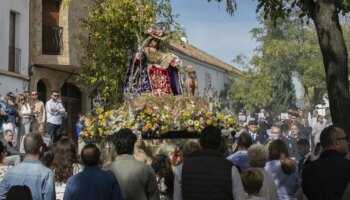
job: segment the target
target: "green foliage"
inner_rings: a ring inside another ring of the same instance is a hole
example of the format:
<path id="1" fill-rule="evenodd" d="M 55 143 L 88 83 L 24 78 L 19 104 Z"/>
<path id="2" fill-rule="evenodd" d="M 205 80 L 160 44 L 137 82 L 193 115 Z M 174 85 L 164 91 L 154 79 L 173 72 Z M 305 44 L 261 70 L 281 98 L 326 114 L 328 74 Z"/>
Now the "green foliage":
<path id="1" fill-rule="evenodd" d="M 243 55 L 238 55 L 234 61 L 235 63 L 243 68 L 243 72 L 242 76 L 238 79 L 230 80 L 230 87 L 229 91 L 230 99 L 233 103 L 235 111 L 244 108 L 245 110 L 252 111 L 256 108 L 260 106 L 265 106 L 272 102 L 273 96 L 271 88 L 271 77 L 265 69 L 254 66 L 250 66 L 246 63 L 246 59 Z"/>
<path id="2" fill-rule="evenodd" d="M 262 10 L 264 14 L 264 19 L 270 18 L 275 21 L 276 19 L 280 18 L 284 19 L 289 17 L 293 12 L 294 9 L 298 9 L 300 11 L 298 17 L 302 19 L 303 17 L 307 17 L 314 18 L 314 9 L 317 4 L 317 0 L 289 0 L 279 1 L 273 0 L 275 1 L 267 0 L 258 0 L 258 2 L 257 11 Z M 350 0 L 337 0 L 339 1 L 335 1 L 335 2 L 338 12 L 344 15 L 348 12 L 350 11 Z"/>
<path id="3" fill-rule="evenodd" d="M 97 3 L 89 8 L 89 16 L 82 20 L 83 32 L 87 33 L 85 36 L 80 38 L 82 49 L 85 55 L 82 60 L 83 71 L 79 78 L 95 88 L 106 104 L 112 106 L 121 101 L 123 84 L 125 80 L 125 74 L 129 64 L 129 60 L 133 50 L 137 49 L 145 37 L 143 33 L 148 28 L 152 26 L 165 27 L 168 35 L 176 37 L 182 33 L 182 29 L 173 19 L 177 16 L 173 16 L 170 4 L 170 0 L 142 0 L 138 1 L 132 0 L 108 0 L 103 3 Z"/>
<path id="4" fill-rule="evenodd" d="M 283 19 L 288 18 L 292 14 L 294 9 L 298 9 L 300 11 L 299 18 L 302 18 L 306 16 L 313 18 L 313 10 L 318 0 L 258 0 L 258 5 L 256 9 L 256 12 L 262 11 L 265 19 L 269 18 L 274 21 L 279 18 Z M 337 0 L 335 2 L 338 12 L 344 15 L 350 11 L 350 0 Z M 236 0 L 226 0 L 226 9 L 229 14 L 233 15 L 235 10 L 237 9 L 237 4 Z M 222 2 L 224 0 L 214 0 L 218 2 Z M 208 0 L 209 3 L 213 0 Z"/>
<path id="5" fill-rule="evenodd" d="M 226 11 L 231 15 L 233 15 L 235 10 L 237 9 L 237 5 L 236 0 L 226 0 Z M 222 2 L 222 0 L 216 0 L 214 1 L 221 2 Z M 213 0 L 208 0 L 208 2 L 210 2 Z"/>
<path id="6" fill-rule="evenodd" d="M 273 113 L 278 113 L 286 111 L 289 105 L 295 104 L 295 97 L 292 76 L 296 76 L 300 81 L 304 90 L 304 99 L 306 103 L 306 109 L 311 110 L 316 104 L 323 103 L 323 97 L 326 92 L 325 75 L 322 62 L 322 57 L 314 28 L 310 25 L 306 25 L 297 17 L 292 17 L 285 19 L 279 19 L 275 21 L 264 19 L 261 16 L 260 21 L 264 28 L 258 28 L 252 30 L 253 36 L 261 45 L 258 51 L 260 56 L 255 56 L 254 60 L 264 63 L 269 70 L 273 80 L 273 91 L 276 94 L 271 108 Z"/>
<path id="7" fill-rule="evenodd" d="M 279 112 L 286 109 L 289 104 L 295 104 L 294 88 L 292 86 L 292 75 L 296 76 L 300 81 L 304 90 L 304 99 L 306 103 L 306 108 L 311 109 L 316 105 L 323 102 L 323 97 L 326 93 L 325 72 L 323 68 L 323 60 L 316 34 L 315 29 L 312 24 L 305 25 L 302 21 L 307 21 L 307 17 L 313 17 L 312 10 L 317 2 L 313 0 L 300 1 L 300 0 L 271 1 L 267 0 L 258 0 L 257 12 L 260 12 L 260 22 L 265 27 L 252 29 L 253 36 L 261 45 L 256 49 L 259 56 L 254 57 L 252 62 L 261 62 L 265 65 L 272 77 L 272 85 L 275 96 L 272 105 L 277 105 L 281 108 L 274 108 L 275 112 Z M 339 13 L 344 14 L 350 11 L 350 0 L 335 1 Z M 345 16 L 343 30 L 345 40 L 348 47 L 350 42 L 349 27 L 349 18 Z M 227 7 L 229 10 L 229 14 L 232 14 L 236 8 L 236 2 L 234 1 L 231 6 Z M 223 0 L 215 0 L 220 3 Z"/>
<path id="8" fill-rule="evenodd" d="M 343 39 L 345 34 L 340 27 L 339 13 L 340 14 L 344 15 L 350 12 L 350 0 L 258 0 L 257 12 L 261 10 L 265 19 L 271 19 L 275 25 L 277 24 L 279 19 L 299 18 L 301 20 L 307 20 L 312 19 L 316 28 L 319 45 L 323 56 L 322 60 L 323 62 L 327 86 L 327 89 L 333 123 L 348 132 L 350 131 L 349 118 L 347 114 L 350 110 L 349 97 L 349 76 L 348 71 L 349 63 L 347 49 L 348 42 Z M 312 74 L 316 72 L 315 70 L 302 70 L 306 74 Z M 314 90 L 313 94 L 315 100 L 319 96 L 314 93 L 319 90 Z M 234 9 L 228 12 L 232 14 Z M 308 82 L 305 78 L 303 82 Z M 220 2 L 223 0 L 215 0 Z M 297 16 L 293 15 L 297 12 Z"/>
<path id="9" fill-rule="evenodd" d="M 325 72 L 323 68 L 323 63 L 322 56 L 317 39 L 315 30 L 311 25 L 306 27 L 303 34 L 300 38 L 301 43 L 296 50 L 298 51 L 298 59 L 295 68 L 298 77 L 304 89 L 304 99 L 306 103 L 305 108 L 310 111 L 318 104 L 324 104 L 323 98 L 326 93 L 326 83 Z"/>

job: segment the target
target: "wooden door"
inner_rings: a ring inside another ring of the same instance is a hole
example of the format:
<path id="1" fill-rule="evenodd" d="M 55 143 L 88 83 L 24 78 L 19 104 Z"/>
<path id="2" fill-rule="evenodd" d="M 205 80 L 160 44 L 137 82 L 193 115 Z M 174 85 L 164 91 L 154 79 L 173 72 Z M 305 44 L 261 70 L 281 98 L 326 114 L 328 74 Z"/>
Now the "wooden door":
<path id="1" fill-rule="evenodd" d="M 61 91 L 62 101 L 67 113 L 67 116 L 64 121 L 62 125 L 63 130 L 61 130 L 71 138 L 77 141 L 77 139 L 75 125 L 78 119 L 78 113 L 81 112 L 81 93 L 78 87 L 77 87 L 73 84 L 69 83 L 65 83 L 62 87 Z"/>

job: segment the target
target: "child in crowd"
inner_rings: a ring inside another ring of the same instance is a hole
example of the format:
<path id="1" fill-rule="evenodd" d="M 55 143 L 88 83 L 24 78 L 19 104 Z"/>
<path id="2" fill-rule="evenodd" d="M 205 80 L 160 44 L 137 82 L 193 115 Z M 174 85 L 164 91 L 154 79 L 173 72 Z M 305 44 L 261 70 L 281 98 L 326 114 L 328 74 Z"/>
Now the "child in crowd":
<path id="1" fill-rule="evenodd" d="M 180 144 L 176 144 L 176 145 L 172 153 L 172 164 L 173 166 L 177 166 L 180 162 L 181 154 L 180 148 Z"/>
<path id="2" fill-rule="evenodd" d="M 84 141 L 80 138 L 82 130 L 86 127 L 85 120 L 85 114 L 80 112 L 79 111 L 78 116 L 79 118 L 76 124 L 76 134 L 78 138 L 78 152 L 81 152 L 82 149 L 85 145 Z"/>
<path id="3" fill-rule="evenodd" d="M 52 144 L 52 140 L 51 136 L 47 133 L 46 128 L 44 124 L 40 124 L 39 127 L 39 132 L 41 136 L 42 134 L 43 140 L 44 142 L 47 147 L 48 147 Z"/>
<path id="4" fill-rule="evenodd" d="M 81 132 L 85 127 L 86 126 L 85 123 L 85 115 L 82 113 L 78 113 L 78 116 L 79 118 L 76 124 L 76 132 L 78 139 L 80 136 Z"/>
<path id="5" fill-rule="evenodd" d="M 245 191 L 248 195 L 247 199 L 252 200 L 266 200 L 266 198 L 258 196 L 263 183 L 263 179 L 264 180 L 262 172 L 259 169 L 251 168 L 247 170 L 242 172 L 241 177 L 243 186 Z"/>

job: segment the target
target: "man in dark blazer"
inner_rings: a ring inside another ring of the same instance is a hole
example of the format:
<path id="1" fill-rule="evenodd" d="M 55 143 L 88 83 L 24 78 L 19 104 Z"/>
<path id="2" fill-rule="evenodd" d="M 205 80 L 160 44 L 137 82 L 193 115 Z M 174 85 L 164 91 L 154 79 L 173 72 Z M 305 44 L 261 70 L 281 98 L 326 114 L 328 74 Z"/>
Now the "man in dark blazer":
<path id="1" fill-rule="evenodd" d="M 261 144 L 266 144 L 267 140 L 268 139 L 266 135 L 262 132 L 264 130 L 259 129 L 259 125 L 258 121 L 254 120 L 250 121 L 249 121 L 248 125 L 249 133 L 251 136 L 253 145 L 254 144 L 258 143 Z"/>
<path id="2" fill-rule="evenodd" d="M 315 161 L 305 164 L 302 173 L 302 190 L 309 200 L 340 200 L 346 187 L 350 180 L 350 161 L 344 158 L 348 151 L 349 140 L 343 129 L 333 126 L 328 126 L 321 132 L 320 141 L 324 150 L 319 159 Z"/>

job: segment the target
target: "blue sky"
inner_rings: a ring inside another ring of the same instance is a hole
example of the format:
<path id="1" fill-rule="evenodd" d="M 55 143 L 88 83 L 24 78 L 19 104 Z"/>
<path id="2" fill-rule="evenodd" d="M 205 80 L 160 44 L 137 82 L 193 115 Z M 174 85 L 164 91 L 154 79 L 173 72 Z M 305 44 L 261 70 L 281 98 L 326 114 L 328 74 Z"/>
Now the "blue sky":
<path id="1" fill-rule="evenodd" d="M 230 16 L 226 11 L 226 0 L 221 3 L 218 3 L 213 0 L 209 4 L 207 0 L 172 0 L 171 2 L 174 14 L 178 14 L 180 15 L 176 20 L 185 30 L 187 34 L 187 38 L 190 44 L 220 59 L 229 64 L 236 66 L 232 61 L 237 55 L 242 54 L 246 55 L 248 59 L 252 58 L 254 51 L 258 44 L 252 37 L 250 31 L 254 28 L 260 27 L 260 26 L 256 19 L 256 11 L 257 1 L 251 0 L 236 0 L 237 4 L 237 9 L 234 15 Z M 301 93 L 301 87 L 299 82 L 294 77 L 294 85 L 295 83 L 297 97 L 300 97 Z"/>
<path id="2" fill-rule="evenodd" d="M 257 2 L 250 0 L 237 0 L 238 4 L 237 9 L 233 17 L 226 12 L 225 0 L 222 3 L 218 3 L 213 0 L 209 3 L 205 0 L 172 0 L 172 6 L 174 14 L 180 14 L 176 21 L 180 23 L 185 29 L 189 43 L 222 60 L 229 64 L 233 64 L 232 61 L 236 56 L 242 53 L 251 58 L 253 54 L 253 50 L 257 47 L 257 44 L 250 34 L 251 29 L 260 26 L 256 20 L 256 15 L 255 11 Z"/>

